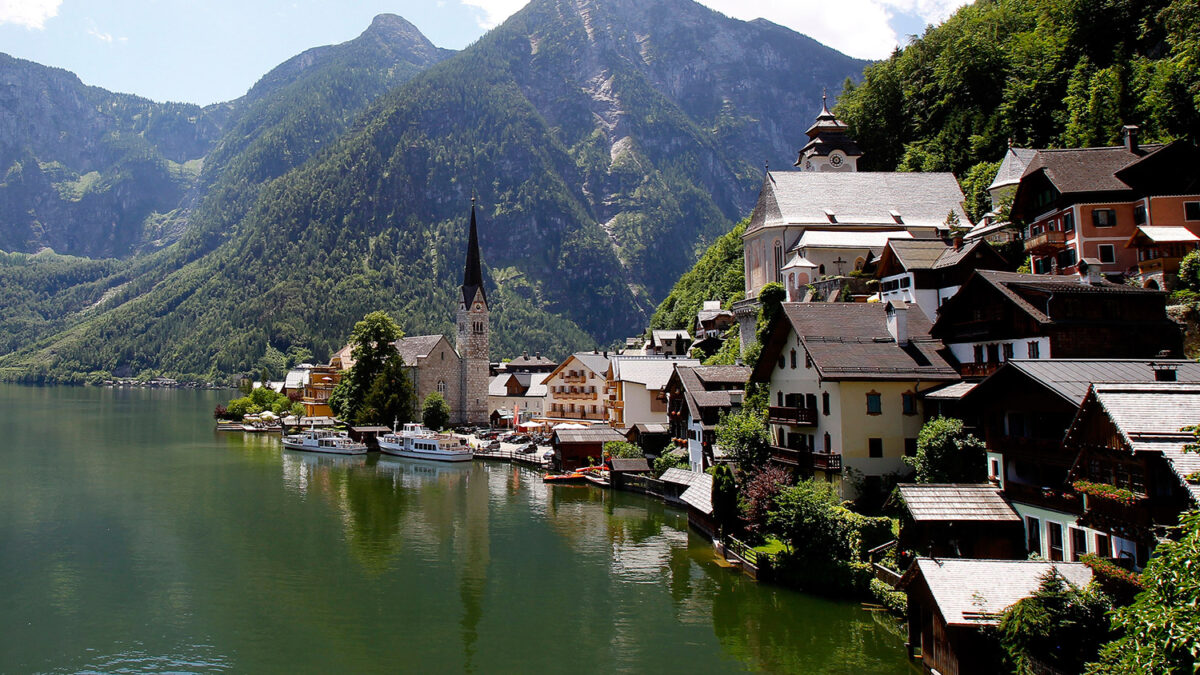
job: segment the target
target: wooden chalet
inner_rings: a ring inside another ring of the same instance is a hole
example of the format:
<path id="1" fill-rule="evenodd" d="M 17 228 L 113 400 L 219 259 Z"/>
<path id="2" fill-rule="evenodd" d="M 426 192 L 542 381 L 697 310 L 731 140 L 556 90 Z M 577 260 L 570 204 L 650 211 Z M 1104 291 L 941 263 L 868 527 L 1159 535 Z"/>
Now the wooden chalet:
<path id="1" fill-rule="evenodd" d="M 589 458 L 593 459 L 596 465 L 603 463 L 603 445 L 608 442 L 624 442 L 626 437 L 619 432 L 607 426 L 597 426 L 585 429 L 556 429 L 552 436 L 552 446 L 554 453 L 554 462 L 557 467 L 566 470 L 578 469 L 589 464 Z"/>
<path id="2" fill-rule="evenodd" d="M 900 581 L 899 589 L 908 593 L 907 616 L 909 653 L 919 662 L 924 672 L 945 675 L 987 675 L 1007 672 L 999 645 L 993 634 L 985 629 L 997 626 L 1002 612 L 1037 591 L 1043 578 L 1052 571 L 1060 575 L 1069 583 L 1078 587 L 1086 586 L 1093 577 L 1091 568 L 1081 563 L 1056 563 L 1034 560 L 940 559 L 922 558 L 914 561 Z"/>
<path id="3" fill-rule="evenodd" d="M 1083 500 L 1082 525 L 1108 533 L 1112 544 L 1111 557 L 1129 559 L 1137 569 L 1144 566 L 1157 541 L 1167 535 L 1167 528 L 1177 524 L 1179 514 L 1200 504 L 1200 454 L 1185 450 L 1197 437 L 1186 427 L 1195 424 L 1200 404 L 1200 384 L 1157 382 L 1153 384 L 1094 384 L 1087 394 L 1063 444 L 1078 454 L 1069 476 Z"/>
<path id="4" fill-rule="evenodd" d="M 907 513 L 903 519 L 898 544 L 901 550 L 912 551 L 937 558 L 1025 559 L 1022 519 L 998 488 L 989 484 L 899 484 L 898 489 Z"/>

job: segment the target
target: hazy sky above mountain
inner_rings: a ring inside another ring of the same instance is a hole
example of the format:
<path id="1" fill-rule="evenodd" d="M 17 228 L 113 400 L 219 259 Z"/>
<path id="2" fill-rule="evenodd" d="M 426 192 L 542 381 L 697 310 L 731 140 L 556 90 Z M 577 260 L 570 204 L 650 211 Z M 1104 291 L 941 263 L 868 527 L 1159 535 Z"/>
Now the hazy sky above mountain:
<path id="1" fill-rule="evenodd" d="M 525 5 L 524 0 L 169 0 L 0 0 L 0 51 L 46 65 L 65 68 L 77 74 L 85 83 L 157 99 L 207 104 L 237 98 L 273 67 L 307 48 L 346 41 L 362 33 L 376 14 L 388 12 L 405 17 L 439 47 L 461 49 Z M 805 34 L 854 57 L 877 59 L 886 57 L 899 42 L 946 17 L 967 0 L 699 0 L 703 4 L 738 19 L 765 18 Z"/>

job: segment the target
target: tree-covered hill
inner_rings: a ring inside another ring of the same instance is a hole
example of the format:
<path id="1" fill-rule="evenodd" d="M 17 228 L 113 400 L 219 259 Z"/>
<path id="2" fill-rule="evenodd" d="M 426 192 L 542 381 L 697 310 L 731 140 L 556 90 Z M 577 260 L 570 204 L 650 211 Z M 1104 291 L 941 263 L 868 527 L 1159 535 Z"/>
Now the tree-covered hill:
<path id="1" fill-rule="evenodd" d="M 848 86 L 835 110 L 867 153 L 859 166 L 871 170 L 951 170 L 964 178 L 979 162 L 1000 160 L 1009 142 L 1020 147 L 1084 147 L 1118 143 L 1121 125 L 1138 124 L 1144 140 L 1200 139 L 1200 6 L 1196 0 L 977 0 L 896 52 L 891 58 L 867 68 L 862 84 Z"/>
<path id="2" fill-rule="evenodd" d="M 407 333 L 449 332 L 461 272 L 469 198 L 474 191 L 482 207 L 480 233 L 493 310 L 493 351 L 499 355 L 527 349 L 561 355 L 572 349 L 607 344 L 643 328 L 650 309 L 707 246 L 750 208 L 763 161 L 792 158 L 818 105 L 822 87 L 857 73 L 863 64 L 771 23 L 732 21 L 689 0 L 536 0 L 462 53 L 446 58 L 375 100 L 340 136 L 314 147 L 299 136 L 255 150 L 260 134 L 226 161 L 214 150 L 212 188 L 191 216 L 182 242 L 167 249 L 82 320 L 0 362 L 8 371 L 224 373 L 252 369 L 265 358 L 300 346 L 322 356 L 341 344 L 354 322 L 375 308 L 392 312 Z M 303 99 L 327 97 L 334 81 L 312 80 Z M 273 163 L 281 154 L 297 162 Z"/>

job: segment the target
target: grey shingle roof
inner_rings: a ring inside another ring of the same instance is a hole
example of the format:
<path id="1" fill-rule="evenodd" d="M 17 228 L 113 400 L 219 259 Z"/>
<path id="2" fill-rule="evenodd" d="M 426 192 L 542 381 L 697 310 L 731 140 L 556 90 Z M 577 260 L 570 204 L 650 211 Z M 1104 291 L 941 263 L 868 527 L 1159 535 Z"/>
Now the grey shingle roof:
<path id="1" fill-rule="evenodd" d="M 609 357 L 599 353 L 589 352 L 578 352 L 572 355 L 576 359 L 587 368 L 596 373 L 602 375 L 607 371 L 610 361 Z"/>
<path id="2" fill-rule="evenodd" d="M 1009 148 L 993 181 L 987 189 L 991 190 L 1010 185 L 1016 185 L 1020 180 L 1026 169 L 1038 151 L 1030 148 Z"/>
<path id="3" fill-rule="evenodd" d="M 418 358 L 427 356 L 440 340 L 444 339 L 443 335 L 406 336 L 395 343 L 397 350 L 403 359 L 406 366 L 416 366 Z"/>
<path id="4" fill-rule="evenodd" d="M 634 425 L 633 428 L 637 430 L 639 434 L 664 434 L 669 433 L 669 429 L 668 425 L 659 423 L 652 423 L 650 424 L 640 423 Z"/>
<path id="5" fill-rule="evenodd" d="M 786 171 L 782 172 L 768 172 L 763 188 L 771 193 L 764 196 L 746 233 L 752 232 L 762 227 L 788 224 L 830 225 L 826 210 L 834 214 L 839 224 L 898 225 L 890 212 L 897 211 L 906 226 L 944 227 L 949 211 L 954 210 L 963 224 L 970 222 L 963 208 L 964 197 L 954 176 L 949 173 L 844 172 L 838 173 Z"/>
<path id="6" fill-rule="evenodd" d="M 608 426 L 598 426 L 585 429 L 559 429 L 554 432 L 560 443 L 592 443 L 623 442 L 627 440 L 625 436 Z"/>
<path id="7" fill-rule="evenodd" d="M 614 458 L 610 460 L 613 473 L 647 473 L 651 471 L 649 464 L 645 458 Z"/>
<path id="8" fill-rule="evenodd" d="M 918 522 L 935 521 L 967 521 L 1022 522 L 1021 518 L 997 487 L 987 484 L 898 484 L 898 488 L 908 510 L 914 520 Z"/>
<path id="9" fill-rule="evenodd" d="M 923 398 L 938 400 L 960 400 L 974 389 L 978 382 L 957 382 L 923 394 Z"/>
<path id="10" fill-rule="evenodd" d="M 614 356 L 612 362 L 614 379 L 622 381 L 639 383 L 644 385 L 648 390 L 660 390 L 665 387 L 676 367 L 697 366 L 701 363 L 694 359 L 689 359 L 643 356 Z"/>
<path id="11" fill-rule="evenodd" d="M 1177 382 L 1200 383 L 1200 363 L 1187 360 L 1081 359 L 1054 359 L 1032 360 L 1019 359 L 1008 361 L 1005 367 L 1015 369 L 1077 406 L 1082 403 L 1090 386 L 1094 383 L 1154 383 L 1155 377 L 1150 363 L 1175 366 Z"/>
<path id="12" fill-rule="evenodd" d="M 751 369 L 747 366 L 698 366 L 691 369 L 697 378 L 706 385 L 711 384 L 743 384 L 748 380 Z"/>
<path id="13" fill-rule="evenodd" d="M 1124 146 L 1066 149 L 1050 149 L 1038 150 L 1024 172 L 1023 179 L 1041 170 L 1062 194 L 1093 192 L 1127 191 L 1131 187 L 1115 175 L 1120 170 L 1142 159 L 1148 154 L 1165 146 L 1148 144 L 1141 146 L 1139 154 L 1131 153 Z"/>
<path id="14" fill-rule="evenodd" d="M 709 515 L 713 513 L 712 500 L 712 493 L 713 481 L 712 476 L 706 473 L 697 473 L 688 487 L 679 498 L 685 503 L 703 513 Z"/>
<path id="15" fill-rule="evenodd" d="M 1070 583 L 1078 587 L 1086 586 L 1092 579 L 1092 569 L 1083 563 L 1036 561 L 1032 560 L 929 559 L 921 558 L 913 562 L 901 581 L 900 588 L 905 590 L 919 576 L 923 577 L 930 590 L 936 605 L 948 625 L 953 626 L 996 625 L 1002 612 L 1020 600 L 1031 596 L 1038 588 L 1044 575 L 1053 569 Z"/>
<path id="16" fill-rule="evenodd" d="M 664 472 L 660 479 L 661 481 L 680 485 L 692 485 L 697 481 L 702 480 L 701 476 L 708 476 L 699 472 L 694 472 L 686 469 L 672 468 Z"/>

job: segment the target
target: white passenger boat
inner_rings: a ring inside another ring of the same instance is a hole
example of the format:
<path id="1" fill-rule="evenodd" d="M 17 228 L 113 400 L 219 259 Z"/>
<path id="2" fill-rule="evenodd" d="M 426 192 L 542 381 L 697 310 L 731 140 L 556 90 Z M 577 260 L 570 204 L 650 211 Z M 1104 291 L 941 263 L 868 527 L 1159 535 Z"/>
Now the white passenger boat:
<path id="1" fill-rule="evenodd" d="M 282 441 L 285 448 L 295 450 L 335 454 L 350 455 L 364 454 L 368 451 L 365 444 L 353 441 L 346 433 L 325 429 L 309 429 L 297 434 L 284 436 Z"/>
<path id="2" fill-rule="evenodd" d="M 464 440 L 449 434 L 437 434 L 416 423 L 406 423 L 401 431 L 385 434 L 377 439 L 380 450 L 385 453 L 407 458 L 452 462 L 470 461 L 474 455 Z"/>

